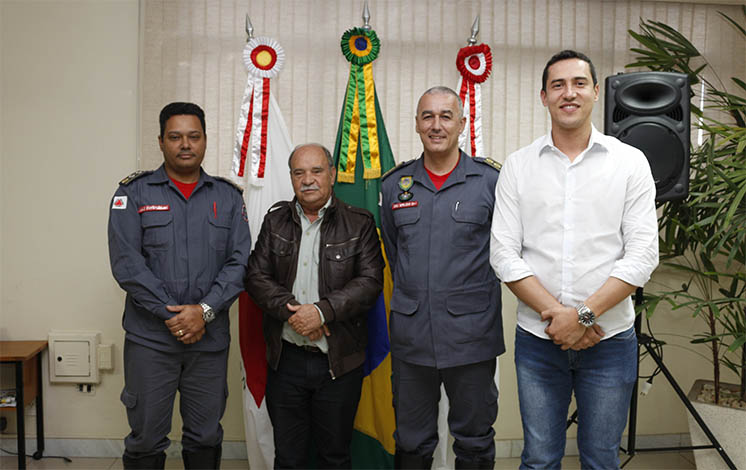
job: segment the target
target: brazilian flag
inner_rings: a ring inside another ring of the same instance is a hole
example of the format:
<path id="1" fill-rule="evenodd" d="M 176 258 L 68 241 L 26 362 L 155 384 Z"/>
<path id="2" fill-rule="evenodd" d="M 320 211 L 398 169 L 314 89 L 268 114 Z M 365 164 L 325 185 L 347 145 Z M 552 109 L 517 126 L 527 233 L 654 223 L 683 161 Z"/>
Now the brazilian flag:
<path id="1" fill-rule="evenodd" d="M 342 36 L 342 52 L 351 63 L 350 74 L 336 140 L 334 156 L 337 167 L 337 181 L 334 187 L 335 195 L 346 203 L 366 209 L 374 215 L 380 236 L 379 198 L 382 174 L 394 167 L 395 163 L 381 113 L 372 74 L 372 64 L 380 49 L 380 43 L 374 31 L 354 27 Z M 390 347 L 387 324 L 393 283 L 387 259 L 386 261 L 383 291 L 368 316 L 368 344 L 366 352 L 365 373 L 360 401 L 354 426 L 352 445 L 352 467 L 360 469 L 393 468 L 395 422 L 392 404 Z"/>

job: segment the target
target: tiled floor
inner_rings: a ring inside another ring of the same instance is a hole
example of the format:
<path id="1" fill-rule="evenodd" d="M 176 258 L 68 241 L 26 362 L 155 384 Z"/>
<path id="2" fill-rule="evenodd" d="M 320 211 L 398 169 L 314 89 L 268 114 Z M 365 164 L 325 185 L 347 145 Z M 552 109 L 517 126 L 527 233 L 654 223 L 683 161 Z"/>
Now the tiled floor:
<path id="1" fill-rule="evenodd" d="M 685 452 L 683 453 L 644 453 L 636 455 L 625 468 L 631 470 L 654 469 L 695 469 L 694 458 L 691 453 Z M 49 470 L 64 469 L 93 469 L 100 470 L 111 469 L 118 470 L 123 468 L 121 459 L 107 458 L 74 458 L 72 463 L 67 463 L 60 459 L 46 458 L 36 461 L 29 457 L 27 463 L 27 469 L 45 469 Z M 517 457 L 507 459 L 497 459 L 494 469 L 516 469 L 521 461 Z M 221 469 L 248 469 L 248 463 L 244 460 L 222 460 Z M 1 456 L 0 461 L 0 469 L 6 470 L 17 469 L 17 456 Z M 563 468 L 570 470 L 581 468 L 577 456 L 569 456 L 564 458 L 562 464 Z M 179 469 L 184 468 L 181 459 L 167 459 L 166 469 Z M 625 462 L 627 457 L 623 454 L 620 461 Z"/>

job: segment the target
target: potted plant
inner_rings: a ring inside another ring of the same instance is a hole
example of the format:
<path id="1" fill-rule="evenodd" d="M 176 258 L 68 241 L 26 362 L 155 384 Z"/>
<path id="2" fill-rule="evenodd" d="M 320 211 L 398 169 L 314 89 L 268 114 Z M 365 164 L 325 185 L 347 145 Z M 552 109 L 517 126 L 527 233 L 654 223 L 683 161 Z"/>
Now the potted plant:
<path id="1" fill-rule="evenodd" d="M 650 317 L 662 301 L 674 310 L 686 311 L 704 321 L 705 330 L 692 338 L 691 343 L 707 345 L 713 365 L 712 401 L 716 405 L 731 404 L 746 406 L 746 220 L 746 97 L 746 81 L 736 77 L 731 78 L 732 88 L 737 94 L 727 92 L 725 86 L 707 61 L 692 43 L 672 27 L 660 22 L 641 20 L 640 32 L 628 31 L 641 46 L 630 50 L 637 55 L 629 67 L 642 67 L 655 71 L 667 71 L 687 74 L 693 90 L 703 88 L 705 105 L 701 109 L 693 104 L 691 108 L 694 125 L 703 132 L 701 142 L 691 149 L 689 193 L 684 201 L 669 202 L 662 205 L 659 219 L 661 264 L 684 274 L 688 280 L 678 288 L 646 292 L 644 307 Z M 743 437 L 746 433 L 746 410 L 737 410 L 735 418 L 743 431 L 735 432 L 735 445 L 729 448 L 722 434 L 712 429 L 715 423 L 707 423 L 738 468 L 746 468 L 746 452 L 743 445 Z M 719 11 L 727 26 L 736 28 L 746 41 L 746 6 L 742 6 L 743 17 L 738 21 Z M 722 384 L 720 378 L 721 366 L 730 369 L 740 378 L 740 384 Z M 690 417 L 690 428 L 693 444 L 709 444 Z M 695 452 L 698 467 L 710 466 L 700 461 L 702 452 L 710 454 L 717 465 L 724 465 L 715 450 Z M 694 402 L 703 383 L 697 381 L 689 398 Z M 705 421 L 713 412 L 698 408 Z M 725 419 L 732 431 L 733 422 L 728 418 L 710 418 L 721 421 Z M 706 440 L 696 443 L 698 432 Z"/>

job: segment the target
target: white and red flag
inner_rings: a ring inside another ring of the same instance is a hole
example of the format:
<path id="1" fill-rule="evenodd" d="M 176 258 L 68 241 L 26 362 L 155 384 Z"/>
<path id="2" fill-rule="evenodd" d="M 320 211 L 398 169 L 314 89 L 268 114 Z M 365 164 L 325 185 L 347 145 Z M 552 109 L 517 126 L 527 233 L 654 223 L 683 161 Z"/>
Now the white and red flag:
<path id="1" fill-rule="evenodd" d="M 270 79 L 278 75 L 284 61 L 284 52 L 277 42 L 267 36 L 250 39 L 244 50 L 244 61 L 248 70 L 248 80 L 238 119 L 236 142 L 233 155 L 232 178 L 243 187 L 248 220 L 253 242 L 257 239 L 264 216 L 271 205 L 280 200 L 290 200 L 293 196 L 286 160 L 293 148 L 288 130 L 275 99 L 270 91 Z M 243 381 L 243 395 L 245 434 L 249 464 L 253 470 L 273 468 L 274 456 L 274 446 L 271 421 L 268 414 L 265 397 L 267 371 L 266 350 L 262 328 L 262 313 L 245 291 L 239 298 L 239 335 Z"/>
<path id="2" fill-rule="evenodd" d="M 456 65 L 460 75 L 457 89 L 464 107 L 464 114 L 467 120 L 464 130 L 459 137 L 459 147 L 472 156 L 485 157 L 482 135 L 482 114 L 481 83 L 487 79 L 492 69 L 492 56 L 489 46 L 484 44 L 466 46 L 460 49 L 457 56 Z"/>

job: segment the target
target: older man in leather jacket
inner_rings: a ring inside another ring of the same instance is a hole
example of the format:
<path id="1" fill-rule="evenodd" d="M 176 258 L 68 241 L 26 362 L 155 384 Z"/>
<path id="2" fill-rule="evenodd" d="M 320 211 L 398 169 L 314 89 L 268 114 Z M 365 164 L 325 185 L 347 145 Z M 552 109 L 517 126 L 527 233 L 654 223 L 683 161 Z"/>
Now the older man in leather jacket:
<path id="1" fill-rule="evenodd" d="M 290 173 L 295 195 L 294 201 L 281 201 L 272 206 L 265 217 L 257 243 L 249 259 L 247 290 L 264 313 L 264 329 L 269 367 L 266 392 L 268 409 L 274 430 L 275 452 L 274 468 L 309 468 L 309 444 L 315 442 L 317 468 L 350 468 L 350 440 L 361 389 L 367 337 L 367 312 L 374 304 L 382 288 L 384 264 L 374 219 L 368 211 L 345 204 L 333 195 L 332 187 L 336 173 L 329 150 L 319 144 L 306 144 L 295 148 L 289 159 Z"/>

